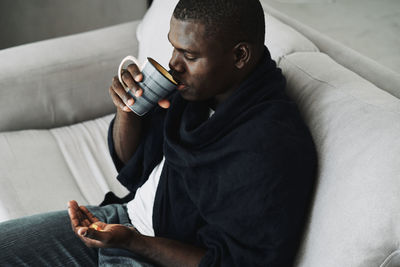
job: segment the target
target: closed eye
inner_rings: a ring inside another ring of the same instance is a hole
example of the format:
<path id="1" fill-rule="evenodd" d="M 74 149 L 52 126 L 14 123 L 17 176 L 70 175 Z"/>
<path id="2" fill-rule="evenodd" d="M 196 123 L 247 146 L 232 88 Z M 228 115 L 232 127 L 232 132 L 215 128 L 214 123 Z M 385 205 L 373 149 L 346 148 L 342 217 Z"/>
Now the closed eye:
<path id="1" fill-rule="evenodd" d="M 198 58 L 196 56 L 190 53 L 186 52 L 184 52 L 184 55 L 185 59 L 189 60 L 190 61 L 194 61 Z"/>

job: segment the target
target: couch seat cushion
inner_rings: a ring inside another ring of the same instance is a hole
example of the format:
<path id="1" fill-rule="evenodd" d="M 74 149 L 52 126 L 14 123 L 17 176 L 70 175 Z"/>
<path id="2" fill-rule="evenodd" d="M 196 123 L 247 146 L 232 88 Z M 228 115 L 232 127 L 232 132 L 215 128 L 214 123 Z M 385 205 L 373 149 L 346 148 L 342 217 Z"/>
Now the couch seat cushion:
<path id="1" fill-rule="evenodd" d="M 75 199 L 81 204 L 97 205 L 103 200 L 104 194 L 111 190 L 120 196 L 124 196 L 127 192 L 116 179 L 116 171 L 109 155 L 106 141 L 108 125 L 113 115 L 109 115 L 98 119 L 76 124 L 75 125 L 47 130 L 29 130 L 0 133 L 0 169 L 4 170 L 0 175 L 0 221 L 52 210 L 66 209 L 68 200 Z"/>

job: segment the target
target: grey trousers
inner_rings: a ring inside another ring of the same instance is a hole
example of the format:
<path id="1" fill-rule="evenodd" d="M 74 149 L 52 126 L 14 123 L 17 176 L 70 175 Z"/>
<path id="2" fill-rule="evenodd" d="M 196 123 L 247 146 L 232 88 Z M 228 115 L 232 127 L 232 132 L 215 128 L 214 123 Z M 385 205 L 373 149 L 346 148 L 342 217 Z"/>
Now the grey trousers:
<path id="1" fill-rule="evenodd" d="M 147 267 L 154 266 L 139 257 L 128 251 L 120 249 L 104 249 L 88 248 L 84 244 L 74 233 L 71 228 L 69 217 L 67 211 L 58 211 L 21 218 L 0 223 L 0 266 L 89 266 L 128 266 Z M 122 224 L 129 224 L 130 222 L 125 206 L 116 204 L 103 207 L 99 207 L 89 206 L 88 209 L 97 217 L 102 221 L 109 223 Z"/>

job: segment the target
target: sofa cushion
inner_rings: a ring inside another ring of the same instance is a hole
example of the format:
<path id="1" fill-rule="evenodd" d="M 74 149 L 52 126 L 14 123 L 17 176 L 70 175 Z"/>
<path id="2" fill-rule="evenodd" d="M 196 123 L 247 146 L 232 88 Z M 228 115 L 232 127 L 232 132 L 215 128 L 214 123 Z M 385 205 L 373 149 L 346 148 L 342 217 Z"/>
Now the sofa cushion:
<path id="1" fill-rule="evenodd" d="M 400 98 L 400 73 L 396 72 L 389 68 L 368 57 L 368 55 L 363 55 L 355 50 L 317 30 L 310 26 L 306 25 L 271 6 L 271 0 L 261 0 L 263 7 L 273 16 L 291 27 L 295 29 L 317 46 L 320 51 L 327 54 L 332 57 L 335 61 L 363 77 L 380 88 L 399 98 Z M 298 0 L 304 2 L 305 0 Z"/>
<path id="2" fill-rule="evenodd" d="M 266 29 L 265 44 L 268 48 L 270 50 L 271 56 L 278 64 L 283 56 L 288 55 L 295 52 L 319 52 L 318 48 L 309 40 L 301 34 L 286 24 L 285 24 L 268 13 L 268 9 L 264 14 L 265 15 Z"/>
<path id="3" fill-rule="evenodd" d="M 172 55 L 173 47 L 169 42 L 167 37 L 170 25 L 170 19 L 178 0 L 154 0 L 146 13 L 138 27 L 137 32 L 137 39 L 139 43 L 138 50 L 138 59 L 143 64 L 147 57 L 152 57 L 162 65 L 168 69 L 169 60 Z"/>
<path id="4" fill-rule="evenodd" d="M 108 150 L 106 141 L 108 125 L 113 115 L 109 115 L 98 119 L 81 123 L 75 125 L 47 130 L 29 130 L 0 133 L 0 169 L 4 171 L 0 172 L 0 221 L 38 213 L 61 209 L 66 209 L 68 200 L 75 199 L 81 204 L 88 204 L 97 205 L 103 200 L 105 193 L 111 190 L 120 196 L 124 196 L 127 192 L 115 178 L 117 174 L 111 159 L 108 155 Z"/>
<path id="5" fill-rule="evenodd" d="M 109 96 L 108 89 L 111 84 L 112 79 L 117 73 L 118 64 L 125 55 L 137 52 L 137 40 L 132 31 L 138 26 L 139 22 L 135 21 L 92 31 L 33 43 L 7 49 L 0 50 L 0 105 L 3 111 L 0 117 L 0 131 L 11 131 L 27 129 L 45 129 L 63 126 L 100 117 L 112 112 L 116 109 Z"/>
<path id="6" fill-rule="evenodd" d="M 151 57 L 167 68 L 173 49 L 167 38 L 169 30 L 171 16 L 178 0 L 154 0 L 139 26 L 137 32 L 137 38 L 139 42 L 139 49 L 138 56 L 139 61 L 143 63 L 147 57 Z M 266 10 L 265 14 L 266 24 L 266 36 L 265 43 L 269 49 L 274 60 L 279 61 L 282 56 L 298 51 L 318 51 L 318 48 L 310 41 L 298 32 L 270 15 L 269 16 Z"/>
<path id="7" fill-rule="evenodd" d="M 386 260 L 378 267 L 396 267 L 400 266 L 400 250 L 396 250 L 386 258 Z"/>
<path id="8" fill-rule="evenodd" d="M 283 58 L 280 65 L 288 81 L 287 91 L 298 104 L 306 122 L 309 126 L 316 144 L 319 157 L 319 175 L 316 192 L 306 236 L 298 258 L 297 266 L 312 267 L 361 266 L 365 267 L 380 266 L 397 249 L 400 235 L 400 166 L 399 162 L 400 148 L 400 100 L 380 89 L 338 64 L 326 55 L 321 53 L 296 53 Z"/>

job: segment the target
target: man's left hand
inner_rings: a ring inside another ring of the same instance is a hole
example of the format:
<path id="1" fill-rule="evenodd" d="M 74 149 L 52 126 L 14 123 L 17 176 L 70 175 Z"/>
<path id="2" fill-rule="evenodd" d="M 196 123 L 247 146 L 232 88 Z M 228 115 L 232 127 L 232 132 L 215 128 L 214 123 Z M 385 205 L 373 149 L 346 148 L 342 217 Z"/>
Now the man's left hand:
<path id="1" fill-rule="evenodd" d="M 107 247 L 128 248 L 131 241 L 138 234 L 134 228 L 118 224 L 109 224 L 99 221 L 85 206 L 79 206 L 77 202 L 73 200 L 68 202 L 68 211 L 71 222 L 72 228 L 76 235 L 89 247 L 105 248 Z"/>

